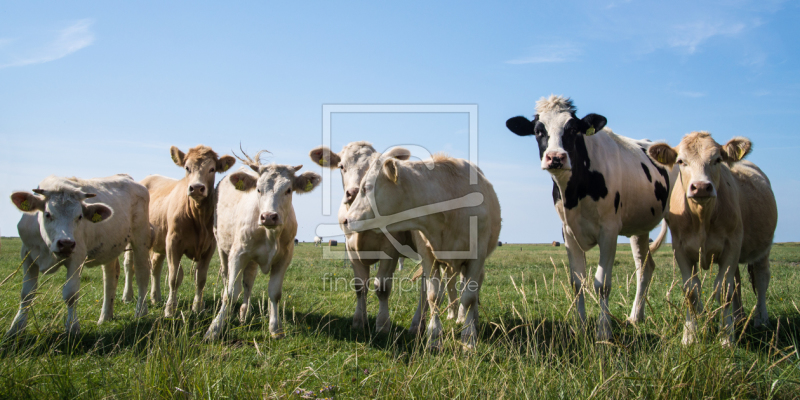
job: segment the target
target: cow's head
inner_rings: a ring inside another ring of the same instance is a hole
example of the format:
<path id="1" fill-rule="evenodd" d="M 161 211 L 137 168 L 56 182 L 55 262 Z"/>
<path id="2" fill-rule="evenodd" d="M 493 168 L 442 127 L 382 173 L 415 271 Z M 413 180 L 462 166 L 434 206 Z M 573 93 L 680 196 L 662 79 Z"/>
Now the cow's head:
<path id="1" fill-rule="evenodd" d="M 520 116 L 509 119 L 506 123 L 509 130 L 520 136 L 534 135 L 537 140 L 542 169 L 553 170 L 572 170 L 572 160 L 580 148 L 585 148 L 583 141 L 585 136 L 590 136 L 605 127 L 607 121 L 605 117 L 597 114 L 589 114 L 581 119 L 576 118 L 576 109 L 570 99 L 552 95 L 548 98 L 543 98 L 538 101 L 536 109 L 537 113 L 532 121 Z"/>
<path id="2" fill-rule="evenodd" d="M 743 159 L 751 150 L 751 142 L 747 138 L 735 137 L 723 146 L 719 145 L 708 132 L 700 132 L 687 134 L 678 146 L 674 148 L 665 143 L 655 143 L 648 149 L 648 155 L 660 163 L 670 167 L 677 163 L 680 169 L 679 179 L 688 199 L 698 203 L 704 204 L 716 198 L 720 180 L 720 173 L 723 161 L 729 165 Z"/>
<path id="3" fill-rule="evenodd" d="M 306 172 L 302 174 L 297 174 L 303 165 L 293 166 L 271 164 L 267 165 L 260 165 L 258 153 L 255 158 L 251 158 L 245 154 L 246 159 L 240 159 L 259 175 L 257 177 L 245 170 L 240 170 L 227 177 L 236 189 L 245 192 L 254 192 L 258 198 L 259 216 L 260 225 L 270 229 L 282 226 L 292 211 L 292 199 L 294 191 L 300 194 L 313 191 L 321 182 L 321 178 L 318 174 L 311 172 Z"/>
<path id="4" fill-rule="evenodd" d="M 11 200 L 20 211 L 31 214 L 38 214 L 38 219 L 41 237 L 55 256 L 60 259 L 70 257 L 78 245 L 75 231 L 83 224 L 99 223 L 108 219 L 113 215 L 112 209 L 103 203 L 85 204 L 84 200 L 96 195 L 78 190 L 60 188 L 56 190 L 33 189 L 33 193 L 21 191 L 12 193 Z"/>
<path id="5" fill-rule="evenodd" d="M 345 193 L 343 203 L 347 208 L 352 204 L 358 193 L 363 179 L 372 162 L 381 156 L 370 143 L 360 141 L 347 144 L 338 155 L 324 146 L 313 149 L 309 154 L 314 163 L 333 169 L 340 169 Z M 396 147 L 387 152 L 382 156 L 405 160 L 410 157 L 410 153 L 407 149 Z"/>
<path id="6" fill-rule="evenodd" d="M 234 157 L 227 155 L 220 158 L 211 148 L 203 145 L 199 145 L 189 150 L 186 154 L 173 145 L 170 150 L 171 156 L 176 165 L 185 169 L 188 182 L 187 189 L 187 195 L 194 200 L 199 202 L 206 198 L 211 190 L 214 188 L 215 174 L 224 172 L 234 165 L 236 161 Z"/>
<path id="7" fill-rule="evenodd" d="M 408 206 L 408 188 L 403 178 L 403 172 L 406 166 L 395 158 L 384 156 L 372 160 L 363 180 L 361 181 L 357 195 L 346 213 L 340 213 L 339 218 L 340 225 L 346 230 L 361 231 L 361 222 L 374 219 L 376 216 L 373 204 L 382 215 L 391 215 L 405 210 Z M 404 221 L 399 224 L 394 224 L 393 231 L 400 229 L 410 221 Z"/>

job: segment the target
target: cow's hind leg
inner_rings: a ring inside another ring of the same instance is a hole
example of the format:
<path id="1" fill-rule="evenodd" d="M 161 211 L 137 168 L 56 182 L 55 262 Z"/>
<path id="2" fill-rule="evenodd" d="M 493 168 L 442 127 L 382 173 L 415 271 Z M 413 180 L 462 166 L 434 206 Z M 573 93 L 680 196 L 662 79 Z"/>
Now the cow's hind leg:
<path id="1" fill-rule="evenodd" d="M 27 325 L 28 312 L 35 297 L 38 284 L 39 270 L 38 265 L 32 262 L 31 257 L 23 246 L 24 259 L 22 263 L 23 278 L 21 294 L 21 300 L 19 309 L 6 335 L 11 336 L 19 333 L 24 330 Z"/>
<path id="2" fill-rule="evenodd" d="M 379 268 L 375 282 L 375 288 L 379 301 L 379 311 L 376 320 L 376 332 L 388 333 L 391 327 L 391 323 L 389 309 L 389 299 L 393 284 L 393 277 L 398 260 L 394 258 L 389 260 L 384 259 L 380 261 Z"/>
<path id="3" fill-rule="evenodd" d="M 461 305 L 465 311 L 465 318 L 461 335 L 462 343 L 467 349 L 474 349 L 477 344 L 478 338 L 477 329 L 479 312 L 479 295 L 484 275 L 484 260 L 480 258 L 467 261 L 463 268 L 463 284 L 461 298 Z"/>
<path id="4" fill-rule="evenodd" d="M 446 288 L 448 296 L 447 298 L 448 302 L 447 311 L 448 309 L 447 320 L 455 318 L 457 323 L 464 323 L 465 312 L 461 305 L 458 293 L 457 286 L 459 282 L 459 274 L 454 271 L 452 267 L 442 263 L 438 262 L 436 267 L 443 268 L 443 277 L 446 281 Z"/>
<path id="5" fill-rule="evenodd" d="M 649 287 L 655 267 L 653 257 L 649 250 L 649 234 L 645 234 L 630 237 L 630 242 L 636 268 L 637 288 L 635 298 L 628 321 L 634 324 L 644 321 L 645 315 L 645 307 L 646 299 Z"/>
<path id="6" fill-rule="evenodd" d="M 430 349 L 438 349 L 441 347 L 440 342 L 440 338 L 443 328 L 439 315 L 443 292 L 441 288 L 442 283 L 440 269 L 438 268 L 429 268 L 430 272 L 426 275 L 428 276 L 427 283 L 427 295 L 431 316 L 427 329 L 428 345 Z"/>
<path id="7" fill-rule="evenodd" d="M 133 287 L 134 273 L 135 269 L 133 252 L 133 248 L 129 243 L 124 251 L 123 264 L 123 268 L 125 275 L 125 279 L 122 300 L 125 303 L 129 303 L 134 300 Z"/>
<path id="8" fill-rule="evenodd" d="M 250 301 L 253 287 L 256 276 L 258 273 L 258 264 L 251 261 L 245 269 L 243 273 L 243 281 L 242 304 L 240 308 L 239 315 L 240 323 L 244 324 L 246 322 L 250 308 Z"/>
<path id="9" fill-rule="evenodd" d="M 151 273 L 151 292 L 150 296 L 152 304 L 156 305 L 162 301 L 161 288 L 161 278 L 162 270 L 166 255 L 164 254 L 152 252 L 150 255 L 151 264 L 152 268 Z"/>
<path id="10" fill-rule="evenodd" d="M 120 268 L 118 259 L 114 259 L 114 260 L 102 266 L 103 272 L 103 284 L 104 292 L 103 303 L 98 323 L 101 324 L 106 321 L 113 319 L 114 309 L 114 300 L 118 284 Z"/>
<path id="11" fill-rule="evenodd" d="M 769 285 L 771 272 L 770 268 L 769 257 L 768 255 L 748 266 L 751 271 L 751 277 L 757 298 L 757 304 L 755 314 L 753 318 L 753 323 L 755 327 L 765 326 L 769 326 L 769 322 L 766 301 L 766 293 Z"/>
<path id="12" fill-rule="evenodd" d="M 269 329 L 272 338 L 279 339 L 285 336 L 282 326 L 281 316 L 279 310 L 279 306 L 282 295 L 282 287 L 286 271 L 291 261 L 291 253 L 280 260 L 274 261 L 270 271 L 270 279 L 268 285 L 268 293 L 270 301 L 269 308 Z"/>

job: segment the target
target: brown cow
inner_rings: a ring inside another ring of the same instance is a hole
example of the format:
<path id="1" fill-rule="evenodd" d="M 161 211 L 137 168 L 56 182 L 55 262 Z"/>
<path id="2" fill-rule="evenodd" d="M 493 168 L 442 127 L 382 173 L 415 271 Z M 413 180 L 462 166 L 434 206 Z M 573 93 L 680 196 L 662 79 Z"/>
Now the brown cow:
<path id="1" fill-rule="evenodd" d="M 684 282 L 683 289 L 689 304 L 683 337 L 683 344 L 694 343 L 697 326 L 695 315 L 703 310 L 698 266 L 707 270 L 715 261 L 720 267 L 715 281 L 714 295 L 717 300 L 724 295 L 723 320 L 724 333 L 723 344 L 730 345 L 734 340 L 734 315 L 741 306 L 737 276 L 740 263 L 747 264 L 757 301 L 756 313 L 753 320 L 756 327 L 767 323 L 766 292 L 770 277 L 769 255 L 777 222 L 777 205 L 767 176 L 753 163 L 741 160 L 751 151 L 751 143 L 747 138 L 735 137 L 722 147 L 706 132 L 693 132 L 685 137 L 675 149 L 663 142 L 649 147 L 649 155 L 659 162 L 668 166 L 678 163 L 680 171 L 679 178 L 673 189 L 666 218 L 671 231 L 675 257 L 680 268 Z"/>
<path id="2" fill-rule="evenodd" d="M 149 219 L 154 231 L 151 253 L 152 270 L 151 281 L 151 300 L 155 303 L 161 301 L 160 278 L 164 259 L 167 258 L 169 269 L 169 294 L 165 307 L 165 316 L 172 317 L 175 313 L 177 306 L 177 290 L 182 281 L 183 271 L 180 265 L 181 256 L 185 255 L 196 262 L 196 290 L 192 308 L 193 312 L 200 312 L 204 307 L 202 296 L 209 264 L 216 248 L 216 243 L 213 231 L 215 205 L 216 201 L 214 188 L 215 174 L 226 171 L 237 162 L 234 157 L 227 155 L 220 157 L 208 146 L 198 145 L 185 154 L 174 146 L 169 150 L 176 165 L 185 169 L 186 175 L 183 179 L 177 180 L 158 175 L 148 176 L 141 182 L 150 192 L 150 206 Z M 126 280 L 124 300 L 130 300 L 133 294 L 128 290 L 132 274 L 129 259 L 126 252 L 125 264 Z"/>

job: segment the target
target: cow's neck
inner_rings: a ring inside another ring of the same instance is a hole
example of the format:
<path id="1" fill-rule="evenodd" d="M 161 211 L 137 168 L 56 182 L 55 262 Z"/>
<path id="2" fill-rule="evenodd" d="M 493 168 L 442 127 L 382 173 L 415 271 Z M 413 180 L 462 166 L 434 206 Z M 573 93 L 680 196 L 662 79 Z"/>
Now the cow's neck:
<path id="1" fill-rule="evenodd" d="M 215 200 L 215 191 L 211 190 L 208 196 L 199 201 L 192 199 L 191 197 L 187 199 L 186 206 L 186 212 L 193 220 L 204 222 L 211 220 L 213 221 Z"/>

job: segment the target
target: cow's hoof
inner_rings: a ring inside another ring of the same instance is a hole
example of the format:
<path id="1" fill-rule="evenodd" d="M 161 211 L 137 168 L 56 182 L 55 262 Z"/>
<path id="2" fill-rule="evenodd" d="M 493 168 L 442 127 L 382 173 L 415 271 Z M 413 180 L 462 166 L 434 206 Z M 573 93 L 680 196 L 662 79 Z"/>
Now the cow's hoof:
<path id="1" fill-rule="evenodd" d="M 206 333 L 204 336 L 203 340 L 209 342 L 218 341 L 220 337 L 220 330 L 213 327 L 211 327 Z"/>
<path id="2" fill-rule="evenodd" d="M 451 320 L 455 318 L 457 318 L 457 312 L 455 312 L 451 309 L 448 309 L 447 317 L 446 318 L 447 320 Z"/>
<path id="3" fill-rule="evenodd" d="M 133 295 L 129 293 L 125 293 L 124 295 L 123 293 L 122 302 L 125 303 L 130 303 L 134 301 L 134 299 Z"/>
<path id="4" fill-rule="evenodd" d="M 80 334 L 80 329 L 79 325 L 76 323 L 67 326 L 66 331 L 67 334 L 73 336 L 79 336 Z"/>
<path id="5" fill-rule="evenodd" d="M 408 330 L 408 334 L 414 336 L 421 336 L 424 332 L 424 323 L 419 324 L 421 325 L 412 325 Z"/>
<path id="6" fill-rule="evenodd" d="M 164 311 L 165 315 L 165 317 L 170 318 L 176 317 L 175 316 L 177 307 L 173 304 L 174 305 L 167 304 Z"/>
<path id="7" fill-rule="evenodd" d="M 148 314 L 149 312 L 148 306 L 146 302 L 142 302 L 141 304 L 137 306 L 135 312 L 135 316 L 136 318 L 140 318 Z"/>
<path id="8" fill-rule="evenodd" d="M 106 316 L 101 314 L 101 315 L 97 322 L 98 325 L 102 324 L 113 319 L 113 316 Z"/>
<path id="9" fill-rule="evenodd" d="M 205 305 L 203 301 L 197 301 L 193 303 L 192 310 L 193 312 L 198 314 L 203 312 L 205 307 L 204 308 Z"/>
<path id="10" fill-rule="evenodd" d="M 281 331 L 282 332 L 270 333 L 271 338 L 277 340 L 279 340 L 285 338 L 285 333 Z"/>
<path id="11" fill-rule="evenodd" d="M 355 330 L 363 330 L 365 329 L 365 325 L 363 321 L 363 320 L 358 319 L 354 319 L 352 326 L 352 329 Z"/>
<path id="12" fill-rule="evenodd" d="M 724 338 L 720 340 L 720 345 L 724 348 L 733 348 L 735 344 L 735 342 L 733 339 L 729 338 Z"/>

